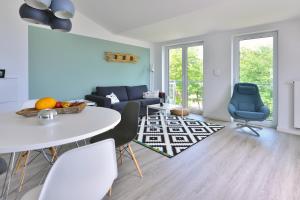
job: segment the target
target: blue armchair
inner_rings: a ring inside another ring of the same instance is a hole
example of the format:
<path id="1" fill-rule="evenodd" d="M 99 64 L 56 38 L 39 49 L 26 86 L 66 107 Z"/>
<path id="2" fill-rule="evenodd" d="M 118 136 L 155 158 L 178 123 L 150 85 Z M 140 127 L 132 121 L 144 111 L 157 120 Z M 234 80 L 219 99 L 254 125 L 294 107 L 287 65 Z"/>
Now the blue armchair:
<path id="1" fill-rule="evenodd" d="M 267 119 L 270 114 L 270 110 L 263 103 L 261 99 L 257 85 L 250 83 L 237 83 L 234 87 L 234 89 L 233 94 L 228 106 L 228 110 L 231 116 L 235 119 L 242 120 L 246 122 L 244 123 L 239 123 L 238 126 L 240 128 L 246 127 L 250 129 L 252 131 L 258 136 L 260 136 L 258 132 L 253 128 L 255 128 L 262 129 L 259 127 L 253 126 L 248 124 L 249 121 L 263 121 Z"/>

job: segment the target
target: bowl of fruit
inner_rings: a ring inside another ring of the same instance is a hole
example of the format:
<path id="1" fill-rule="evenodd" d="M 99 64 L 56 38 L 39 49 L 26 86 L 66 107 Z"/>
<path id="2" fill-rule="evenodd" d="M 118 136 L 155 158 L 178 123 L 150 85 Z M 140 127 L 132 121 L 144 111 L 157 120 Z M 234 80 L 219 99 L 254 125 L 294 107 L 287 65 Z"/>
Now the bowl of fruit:
<path id="1" fill-rule="evenodd" d="M 72 102 L 62 101 L 58 101 L 53 98 L 49 97 L 39 99 L 35 104 L 35 107 L 33 108 L 29 108 L 18 111 L 16 114 L 21 115 L 26 117 L 30 117 L 37 116 L 40 111 L 45 110 L 53 109 L 54 110 L 58 113 L 56 114 L 67 114 L 78 113 L 85 109 L 86 105 L 86 103 L 82 102 Z"/>

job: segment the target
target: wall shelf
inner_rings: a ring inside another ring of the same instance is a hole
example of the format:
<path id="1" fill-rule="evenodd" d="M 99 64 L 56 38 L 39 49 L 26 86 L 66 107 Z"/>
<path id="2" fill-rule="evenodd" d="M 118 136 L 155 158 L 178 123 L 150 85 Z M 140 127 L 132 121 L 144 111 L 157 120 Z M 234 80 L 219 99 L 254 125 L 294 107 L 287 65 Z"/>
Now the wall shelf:
<path id="1" fill-rule="evenodd" d="M 130 54 L 123 53 L 119 53 L 105 52 L 105 60 L 108 62 L 131 63 L 137 63 L 138 61 L 138 57 L 134 55 Z"/>

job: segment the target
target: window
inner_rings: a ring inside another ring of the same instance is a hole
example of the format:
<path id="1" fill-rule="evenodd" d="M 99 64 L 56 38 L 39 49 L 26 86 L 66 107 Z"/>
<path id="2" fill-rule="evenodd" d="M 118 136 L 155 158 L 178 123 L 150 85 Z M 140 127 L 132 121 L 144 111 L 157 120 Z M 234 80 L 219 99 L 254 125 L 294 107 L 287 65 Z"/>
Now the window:
<path id="1" fill-rule="evenodd" d="M 239 82 L 243 82 L 254 83 L 258 85 L 260 92 L 261 97 L 264 104 L 268 106 L 271 112 L 271 114 L 267 121 L 272 122 L 275 126 L 277 117 L 276 113 L 277 91 L 277 84 L 276 80 L 277 74 L 277 32 L 271 32 L 269 33 L 256 34 L 241 36 L 236 38 L 234 42 L 234 56 L 235 61 L 234 65 L 235 69 L 235 83 Z"/>
<path id="2" fill-rule="evenodd" d="M 169 102 L 173 104 L 184 105 L 182 106 L 187 107 L 194 113 L 201 113 L 203 109 L 203 43 L 194 43 L 192 44 L 187 44 L 175 46 L 167 48 L 168 68 L 168 92 Z"/>

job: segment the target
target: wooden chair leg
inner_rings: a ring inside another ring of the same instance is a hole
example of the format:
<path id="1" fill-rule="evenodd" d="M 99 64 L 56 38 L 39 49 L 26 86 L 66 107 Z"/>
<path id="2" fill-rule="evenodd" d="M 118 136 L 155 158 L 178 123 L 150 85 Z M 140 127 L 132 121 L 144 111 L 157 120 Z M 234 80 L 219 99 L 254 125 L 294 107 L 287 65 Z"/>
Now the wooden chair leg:
<path id="1" fill-rule="evenodd" d="M 57 148 L 55 147 L 50 147 L 49 150 L 52 158 L 51 160 L 53 163 L 56 159 L 57 161 Z"/>
<path id="2" fill-rule="evenodd" d="M 22 168 L 19 187 L 19 192 L 21 192 L 23 188 L 23 184 L 25 179 L 25 177 L 27 166 L 28 161 L 30 156 L 30 152 L 28 152 L 30 151 L 26 152 L 24 159 L 24 164 Z"/>
<path id="3" fill-rule="evenodd" d="M 130 144 L 128 144 L 128 146 L 129 152 L 134 162 L 140 176 L 141 177 L 143 177 L 140 167 L 134 153 L 133 152 L 133 151 Z"/>
<path id="4" fill-rule="evenodd" d="M 109 190 L 109 197 L 113 196 L 112 195 L 112 186 Z"/>
<path id="5" fill-rule="evenodd" d="M 29 151 L 25 151 L 27 152 L 21 152 L 19 156 L 18 157 L 15 169 L 15 173 L 16 173 L 23 168 L 23 167 L 25 163 L 25 158 L 26 160 L 28 153 L 29 155 Z"/>
<path id="6" fill-rule="evenodd" d="M 123 163 L 123 152 L 124 148 L 122 149 L 123 146 L 121 146 L 118 148 L 119 150 L 120 157 L 119 155 L 120 162 L 120 165 L 124 164 Z"/>
<path id="7" fill-rule="evenodd" d="M 15 168 L 14 172 L 16 175 L 17 172 L 21 167 L 22 156 L 24 152 L 21 152 L 18 157 Z"/>

